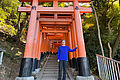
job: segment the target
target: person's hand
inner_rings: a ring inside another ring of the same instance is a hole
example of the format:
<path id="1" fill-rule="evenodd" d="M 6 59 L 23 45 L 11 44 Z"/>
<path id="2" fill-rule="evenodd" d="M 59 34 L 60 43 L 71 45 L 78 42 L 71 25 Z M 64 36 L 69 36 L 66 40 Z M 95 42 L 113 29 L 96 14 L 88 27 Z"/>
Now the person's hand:
<path id="1" fill-rule="evenodd" d="M 76 47 L 77 49 L 77 44 Z"/>
<path id="2" fill-rule="evenodd" d="M 58 62 L 60 61 L 58 60 L 57 60 Z"/>

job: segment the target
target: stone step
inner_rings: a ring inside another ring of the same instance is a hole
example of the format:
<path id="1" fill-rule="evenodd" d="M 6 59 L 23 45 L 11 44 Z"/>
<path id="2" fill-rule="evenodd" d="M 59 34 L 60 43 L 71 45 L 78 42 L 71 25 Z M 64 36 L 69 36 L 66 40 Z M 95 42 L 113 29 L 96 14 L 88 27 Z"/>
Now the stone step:
<path id="1" fill-rule="evenodd" d="M 59 69 L 56 67 L 47 67 L 44 69 Z"/>
<path id="2" fill-rule="evenodd" d="M 44 74 L 58 74 L 58 72 L 56 71 L 44 71 Z"/>
<path id="3" fill-rule="evenodd" d="M 58 69 L 46 69 L 43 71 L 58 71 Z"/>
<path id="4" fill-rule="evenodd" d="M 57 80 L 59 78 L 57 77 L 44 77 L 40 80 Z M 71 80 L 68 78 L 66 78 L 66 80 Z"/>
<path id="5" fill-rule="evenodd" d="M 58 80 L 58 75 L 59 65 L 57 61 L 57 56 L 55 55 L 51 55 L 49 58 L 45 67 L 42 75 L 41 74 L 41 78 L 38 76 L 37 80 Z M 66 76 L 66 80 L 69 80 L 68 76 Z"/>

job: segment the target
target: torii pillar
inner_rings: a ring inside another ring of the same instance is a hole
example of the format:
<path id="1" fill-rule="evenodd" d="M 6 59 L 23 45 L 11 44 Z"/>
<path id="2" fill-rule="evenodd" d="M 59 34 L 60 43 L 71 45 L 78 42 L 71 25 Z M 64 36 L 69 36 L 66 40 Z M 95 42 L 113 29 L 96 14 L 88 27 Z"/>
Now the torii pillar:
<path id="1" fill-rule="evenodd" d="M 36 25 L 37 13 L 36 9 L 38 5 L 38 0 L 32 0 L 32 8 L 31 12 L 29 25 L 27 37 L 27 40 L 25 48 L 24 57 L 22 60 L 19 74 L 19 77 L 15 77 L 17 78 L 14 80 L 34 80 L 34 77 L 32 75 L 32 68 L 33 60 L 33 56 L 34 52 L 33 54 L 34 39 L 35 35 L 34 37 Z"/>
<path id="2" fill-rule="evenodd" d="M 75 22 L 73 18 L 71 28 L 72 28 L 71 33 L 72 31 L 73 41 L 72 39 L 73 43 L 73 47 L 76 47 L 77 43 L 76 33 L 75 26 Z M 78 55 L 78 49 L 76 49 L 75 54 L 73 54 L 72 62 L 73 64 L 73 69 L 74 67 L 77 71 L 78 69 L 78 65 L 77 61 Z M 73 35 L 74 35 L 74 36 L 73 37 Z"/>
<path id="3" fill-rule="evenodd" d="M 77 58 L 79 70 L 79 76 L 77 76 L 76 80 L 94 80 L 94 78 L 92 75 L 91 77 L 90 70 L 88 59 L 86 56 L 85 46 L 84 41 L 82 27 L 81 18 L 79 8 L 79 4 L 78 0 L 74 0 L 73 3 L 74 9 L 75 23 L 76 27 L 75 25 L 76 29 L 77 42 L 78 46 L 78 58 Z"/>
<path id="4" fill-rule="evenodd" d="M 69 42 L 69 46 L 72 50 L 72 38 L 71 31 L 73 31 L 69 28 L 72 26 L 69 26 L 68 29 L 68 34 Z M 73 52 L 69 52 L 69 59 L 70 67 L 73 67 L 72 60 L 73 56 Z"/>
<path id="5" fill-rule="evenodd" d="M 37 62 L 38 58 L 37 60 L 38 49 L 37 49 L 39 45 L 40 33 L 39 20 L 37 17 L 36 26 L 34 37 L 34 41 L 33 54 L 33 63 L 32 70 L 33 72 L 31 73 L 35 73 L 35 69 L 37 68 Z M 39 14 L 36 16 L 39 17 L 41 15 Z"/>

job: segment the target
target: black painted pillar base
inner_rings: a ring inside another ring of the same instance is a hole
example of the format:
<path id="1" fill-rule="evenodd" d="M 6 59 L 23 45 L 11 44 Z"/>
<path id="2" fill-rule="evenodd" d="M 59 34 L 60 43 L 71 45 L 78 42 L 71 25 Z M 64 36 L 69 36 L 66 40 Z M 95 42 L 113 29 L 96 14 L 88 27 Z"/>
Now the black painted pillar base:
<path id="1" fill-rule="evenodd" d="M 37 58 L 33 58 L 32 70 L 33 71 L 35 71 L 37 63 Z"/>
<path id="2" fill-rule="evenodd" d="M 71 67 L 76 68 L 76 63 L 77 59 L 76 58 L 72 58 L 72 64 L 73 66 Z"/>
<path id="3" fill-rule="evenodd" d="M 27 77 L 32 76 L 32 70 L 33 58 L 23 58 L 21 62 L 20 72 L 19 73 L 19 77 Z"/>
<path id="4" fill-rule="evenodd" d="M 46 52 L 44 52 L 44 58 L 46 58 Z"/>
<path id="5" fill-rule="evenodd" d="M 77 72 L 79 69 L 78 62 L 76 58 L 76 65 L 75 68 Z"/>
<path id="6" fill-rule="evenodd" d="M 48 51 L 47 51 L 47 55 L 48 57 L 50 52 Z"/>
<path id="7" fill-rule="evenodd" d="M 37 69 L 38 61 L 37 57 L 35 60 L 35 69 Z"/>
<path id="8" fill-rule="evenodd" d="M 91 76 L 90 72 L 90 68 L 88 58 L 86 57 L 80 57 L 78 58 L 77 58 L 79 70 L 78 69 L 79 73 L 79 76 Z"/>
<path id="9" fill-rule="evenodd" d="M 50 51 L 51 56 L 52 54 L 52 52 Z"/>
<path id="10" fill-rule="evenodd" d="M 41 52 L 41 59 L 43 59 L 44 55 L 43 56 L 43 52 Z"/>
<path id="11" fill-rule="evenodd" d="M 37 68 L 40 68 L 41 60 L 37 60 Z"/>
<path id="12" fill-rule="evenodd" d="M 69 59 L 69 61 L 70 67 L 74 68 L 73 67 L 72 59 Z"/>

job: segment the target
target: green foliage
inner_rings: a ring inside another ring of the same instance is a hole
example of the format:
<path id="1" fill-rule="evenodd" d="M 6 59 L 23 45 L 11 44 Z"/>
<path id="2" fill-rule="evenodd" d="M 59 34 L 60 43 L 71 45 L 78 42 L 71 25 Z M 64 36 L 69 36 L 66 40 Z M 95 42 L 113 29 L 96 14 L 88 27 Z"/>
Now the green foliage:
<path id="1" fill-rule="evenodd" d="M 12 36 L 16 35 L 17 31 L 18 30 L 14 27 L 17 25 L 18 16 L 17 7 L 21 5 L 20 4 L 17 0 L 3 0 L 1 4 L 0 5 L 0 31 L 4 33 Z"/>
<path id="2" fill-rule="evenodd" d="M 110 42 L 111 46 L 112 50 L 113 49 L 113 45 L 114 45 L 118 35 L 120 32 L 120 8 L 118 4 L 118 0 L 115 0 L 117 1 L 113 2 L 113 6 L 111 0 L 110 2 L 105 0 L 94 0 L 95 9 L 96 9 L 98 17 L 101 33 L 101 37 L 102 41 L 105 54 L 105 56 L 109 57 L 109 53 L 108 44 L 106 43 Z M 100 54 L 101 55 L 100 45 L 99 42 L 98 37 L 97 33 L 98 34 L 96 22 L 94 14 L 88 13 L 81 17 L 84 19 L 83 25 L 84 33 L 84 34 L 86 49 L 87 55 L 89 59 L 90 63 L 90 66 L 92 71 L 96 71 L 97 69 L 97 67 L 96 54 Z M 109 33 L 108 24 L 109 21 L 112 17 L 113 17 L 113 18 L 110 23 L 111 34 Z M 117 49 L 116 55 L 118 55 L 120 52 L 120 45 Z M 116 57 L 114 58 L 118 60 L 120 57 L 117 56 L 117 59 Z M 119 46 L 120 44 L 120 43 L 118 44 Z M 93 25 L 90 24 L 95 24 Z M 112 16 L 114 15 L 114 17 Z"/>
<path id="3" fill-rule="evenodd" d="M 101 52 L 98 39 L 97 34 L 97 29 L 94 27 L 90 27 L 84 34 L 85 43 L 87 56 L 88 56 L 90 64 L 90 67 L 92 71 L 96 71 L 97 69 L 96 55 L 97 54 L 101 54 Z"/>

